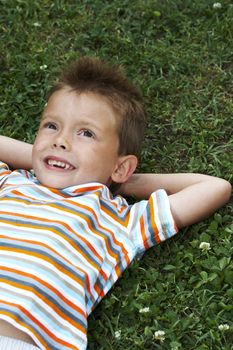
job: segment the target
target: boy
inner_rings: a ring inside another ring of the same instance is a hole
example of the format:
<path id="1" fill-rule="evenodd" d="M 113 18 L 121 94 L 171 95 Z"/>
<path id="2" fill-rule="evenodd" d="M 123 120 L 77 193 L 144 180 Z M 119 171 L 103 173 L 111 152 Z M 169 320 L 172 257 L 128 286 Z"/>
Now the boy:
<path id="1" fill-rule="evenodd" d="M 1 244 L 0 257 L 1 265 L 0 339 L 1 348 L 8 349 L 13 345 L 15 349 L 86 349 L 87 317 L 136 256 L 141 256 L 145 250 L 176 234 L 179 228 L 189 225 L 206 217 L 228 201 L 231 191 L 231 185 L 225 180 L 198 174 L 133 174 L 137 165 L 137 158 L 144 132 L 145 118 L 140 93 L 125 77 L 119 68 L 108 66 L 95 59 L 83 58 L 63 74 L 58 84 L 51 90 L 47 105 L 43 113 L 38 133 L 32 151 L 30 145 L 4 137 L 0 137 L 0 159 L 13 167 L 33 168 L 35 176 L 26 170 L 10 171 L 6 164 L 0 162 L 0 224 Z M 143 200 L 131 206 L 120 196 L 113 196 L 108 188 L 115 188 L 119 185 L 118 191 L 123 195 L 133 195 Z"/>

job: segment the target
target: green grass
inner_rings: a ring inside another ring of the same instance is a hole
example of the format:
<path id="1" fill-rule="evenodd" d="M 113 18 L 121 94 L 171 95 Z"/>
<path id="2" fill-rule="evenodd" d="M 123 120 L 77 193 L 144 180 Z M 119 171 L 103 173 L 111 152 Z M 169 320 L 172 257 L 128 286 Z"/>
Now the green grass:
<path id="1" fill-rule="evenodd" d="M 93 55 L 124 66 L 129 77 L 142 88 L 149 118 L 147 134 L 141 157 L 140 171 L 170 172 L 183 171 L 200 172 L 223 177 L 233 182 L 233 101 L 232 97 L 233 65 L 232 43 L 233 29 L 233 7 L 230 0 L 222 0 L 220 9 L 213 8 L 214 0 L 112 0 L 43 0 L 39 1 L 19 0 L 0 0 L 0 83 L 1 89 L 0 112 L 0 133 L 9 136 L 33 142 L 41 112 L 45 103 L 46 92 L 56 78 L 56 74 L 64 64 L 73 59 L 85 55 Z M 229 203 L 212 217 L 183 231 L 179 236 L 148 252 L 140 262 L 134 263 L 89 319 L 89 349 L 135 350 L 140 349 L 228 350 L 233 349 L 233 267 L 232 259 L 233 206 Z M 154 339 L 154 333 L 159 330 L 166 332 L 164 342 Z M 198 247 L 202 241 L 210 243 L 211 250 L 204 252 Z M 229 324 L 229 330 L 218 330 L 220 324 Z M 139 311 L 146 307 L 150 308 L 146 314 Z"/>

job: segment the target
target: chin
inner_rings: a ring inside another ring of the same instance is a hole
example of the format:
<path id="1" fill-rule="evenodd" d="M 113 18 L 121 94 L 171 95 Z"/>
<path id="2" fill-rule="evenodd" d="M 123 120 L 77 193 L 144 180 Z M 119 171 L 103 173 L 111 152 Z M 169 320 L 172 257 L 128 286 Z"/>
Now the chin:
<path id="1" fill-rule="evenodd" d="M 61 181 L 52 180 L 48 180 L 42 179 L 43 180 L 38 179 L 41 184 L 46 187 L 51 188 L 59 189 L 63 189 L 72 185 L 65 183 Z"/>

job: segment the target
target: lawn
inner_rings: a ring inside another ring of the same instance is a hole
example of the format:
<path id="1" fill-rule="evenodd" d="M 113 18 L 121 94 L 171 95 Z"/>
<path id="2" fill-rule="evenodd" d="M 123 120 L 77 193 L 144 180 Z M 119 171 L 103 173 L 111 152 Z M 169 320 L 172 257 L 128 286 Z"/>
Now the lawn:
<path id="1" fill-rule="evenodd" d="M 56 78 L 58 71 L 68 62 L 83 55 L 97 56 L 113 63 L 123 64 L 127 75 L 143 90 L 148 118 L 148 128 L 138 171 L 149 172 L 199 172 L 223 177 L 233 183 L 233 53 L 232 49 L 233 35 L 233 6 L 230 0 L 223 0 L 218 3 L 212 0 L 38 0 L 0 0 L 0 84 L 1 88 L 0 111 L 0 133 L 33 143 L 41 112 L 46 101 L 46 93 Z M 140 262 L 135 262 L 115 286 L 89 319 L 89 350 L 134 350 L 141 349 L 228 350 L 233 349 L 233 281 L 232 243 L 233 231 L 233 206 L 231 202 L 208 219 L 182 231 L 177 237 L 148 252 Z"/>

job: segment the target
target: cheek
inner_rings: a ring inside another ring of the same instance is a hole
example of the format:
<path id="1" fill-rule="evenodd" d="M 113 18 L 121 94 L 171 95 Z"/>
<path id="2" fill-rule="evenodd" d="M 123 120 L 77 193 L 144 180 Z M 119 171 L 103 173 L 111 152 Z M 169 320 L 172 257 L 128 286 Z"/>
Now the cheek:
<path id="1" fill-rule="evenodd" d="M 47 144 L 48 140 L 49 139 L 38 135 L 35 140 L 33 148 L 35 151 L 35 152 L 39 151 Z"/>
<path id="2" fill-rule="evenodd" d="M 40 152 L 42 151 L 44 147 L 44 143 L 42 139 L 37 137 L 35 140 L 32 151 L 32 160 L 35 165 L 36 160 L 40 157 L 39 156 Z"/>

